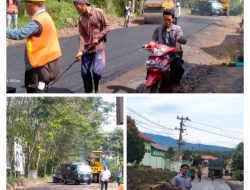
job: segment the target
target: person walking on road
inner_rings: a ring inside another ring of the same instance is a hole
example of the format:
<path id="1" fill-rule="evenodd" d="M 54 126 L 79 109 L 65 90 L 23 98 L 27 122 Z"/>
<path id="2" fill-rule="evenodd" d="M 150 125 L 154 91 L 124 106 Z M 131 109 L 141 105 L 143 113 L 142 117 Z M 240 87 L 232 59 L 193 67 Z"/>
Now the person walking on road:
<path id="1" fill-rule="evenodd" d="M 24 59 L 25 63 L 25 85 L 27 93 L 36 93 L 47 92 L 48 84 L 55 79 L 59 74 L 59 67 L 58 60 L 61 55 L 61 51 L 58 38 L 56 29 L 53 21 L 49 14 L 46 11 L 44 5 L 45 0 L 24 0 L 26 12 L 30 16 L 31 20 L 28 24 L 18 29 L 7 29 L 6 33 L 7 39 L 18 40 L 27 39 Z"/>
<path id="2" fill-rule="evenodd" d="M 199 167 L 197 172 L 198 178 L 199 183 L 201 181 L 201 177 L 202 173 L 201 168 Z"/>
<path id="3" fill-rule="evenodd" d="M 214 173 L 214 170 L 211 170 L 210 173 L 210 177 L 213 182 L 215 175 Z"/>
<path id="4" fill-rule="evenodd" d="M 195 168 L 192 168 L 191 171 L 192 171 L 191 176 L 191 180 L 192 182 L 195 178 L 195 172 L 196 174 Z"/>
<path id="5" fill-rule="evenodd" d="M 177 25 L 178 25 L 178 21 L 180 16 L 181 16 L 181 11 L 180 4 L 181 3 L 177 2 L 175 7 L 174 8 L 175 13 L 174 24 Z"/>
<path id="6" fill-rule="evenodd" d="M 76 60 L 81 60 L 81 73 L 84 85 L 85 93 L 92 93 L 93 88 L 92 81 L 91 67 L 93 67 L 93 71 L 94 89 L 97 94 L 99 91 L 99 82 L 101 78 L 104 71 L 106 59 L 105 56 L 105 50 L 106 34 L 111 30 L 111 26 L 108 22 L 106 14 L 100 9 L 92 7 L 90 3 L 86 0 L 73 0 L 74 5 L 76 9 L 80 15 L 79 20 L 78 27 L 80 39 L 80 44 L 78 52 L 76 55 Z"/>
<path id="7" fill-rule="evenodd" d="M 118 185 L 119 187 L 121 183 L 122 174 L 122 170 L 121 167 L 118 167 L 117 171 L 116 172 L 116 177 Z"/>
<path id="8" fill-rule="evenodd" d="M 103 190 L 104 185 L 105 186 L 105 190 L 107 190 L 109 179 L 111 177 L 111 173 L 110 172 L 107 168 L 107 166 L 104 166 L 103 169 L 100 174 L 101 184 L 101 190 Z"/>
<path id="9" fill-rule="evenodd" d="M 19 4 L 19 0 L 8 0 L 6 1 L 7 11 L 7 16 L 6 14 L 7 22 L 7 28 L 10 28 L 11 22 L 12 20 L 13 24 L 13 28 L 17 28 L 18 18 L 18 12 Z"/>
<path id="10" fill-rule="evenodd" d="M 128 6 L 125 6 L 124 11 L 125 19 L 124 23 L 124 27 L 128 27 L 128 23 L 130 22 L 130 18 L 132 13 L 132 4 L 130 0 Z"/>
<path id="11" fill-rule="evenodd" d="M 180 174 L 176 175 L 173 180 L 172 185 L 175 187 L 180 187 L 181 185 L 182 189 L 183 190 L 191 190 L 192 186 L 190 178 L 187 177 L 187 172 L 189 168 L 190 167 L 186 164 L 182 164 L 181 166 L 181 170 Z"/>

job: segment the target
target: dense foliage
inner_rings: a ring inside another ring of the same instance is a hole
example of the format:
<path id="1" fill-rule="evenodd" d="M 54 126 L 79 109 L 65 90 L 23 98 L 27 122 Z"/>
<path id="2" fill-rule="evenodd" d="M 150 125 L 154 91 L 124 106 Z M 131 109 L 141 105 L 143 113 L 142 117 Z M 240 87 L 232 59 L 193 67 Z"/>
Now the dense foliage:
<path id="1" fill-rule="evenodd" d="M 138 164 L 140 163 L 144 156 L 144 151 L 145 147 L 143 141 L 139 136 L 139 132 L 133 120 L 129 117 L 127 117 L 127 161 L 130 163 L 134 163 L 134 162 Z"/>
<path id="2" fill-rule="evenodd" d="M 25 175 L 27 176 L 30 170 L 34 170 L 38 171 L 39 176 L 43 176 L 50 175 L 53 169 L 56 165 L 64 162 L 81 161 L 86 160 L 91 151 L 102 149 L 104 153 L 109 152 L 109 155 L 122 161 L 123 146 L 122 144 L 123 134 L 122 129 L 116 129 L 108 133 L 102 130 L 102 126 L 108 123 L 109 112 L 113 111 L 114 107 L 112 103 L 106 102 L 101 98 L 97 97 L 77 98 L 70 97 L 42 98 L 17 97 L 13 98 L 7 98 L 7 147 L 9 158 L 11 165 L 11 175 L 15 174 L 14 167 L 14 141 L 17 140 L 21 143 L 25 157 Z"/>
<path id="3" fill-rule="evenodd" d="M 46 0 L 45 2 L 46 8 L 48 12 L 52 17 L 55 23 L 57 28 L 70 27 L 76 26 L 79 15 L 75 8 L 73 4 L 73 0 L 62 0 L 59 2 L 56 0 Z M 102 0 L 104 1 L 96 0 L 89 0 L 90 4 L 91 2 L 94 7 L 102 8 L 109 16 L 110 17 L 116 17 L 123 16 L 123 12 L 124 2 L 120 0 Z M 19 21 L 18 26 L 22 26 L 27 23 L 29 19 L 25 13 L 25 4 L 21 3 L 20 7 L 19 16 Z"/>
<path id="4" fill-rule="evenodd" d="M 244 146 L 243 142 L 242 142 L 238 144 L 235 151 L 234 150 L 233 157 L 233 161 L 232 165 L 234 170 L 243 170 L 244 168 Z"/>

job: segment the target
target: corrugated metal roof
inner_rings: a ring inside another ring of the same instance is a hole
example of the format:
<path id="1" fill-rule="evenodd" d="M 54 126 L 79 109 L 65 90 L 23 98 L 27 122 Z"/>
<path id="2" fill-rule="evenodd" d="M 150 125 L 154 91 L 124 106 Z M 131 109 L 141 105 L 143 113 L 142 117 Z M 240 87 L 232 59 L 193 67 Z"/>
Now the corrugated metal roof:
<path id="1" fill-rule="evenodd" d="M 140 138 L 141 138 L 146 141 L 154 143 L 155 142 L 151 140 L 148 136 L 141 132 L 139 132 L 139 134 Z"/>
<path id="2" fill-rule="evenodd" d="M 204 155 L 203 154 L 202 159 L 207 160 L 215 160 L 219 158 L 209 155 Z"/>
<path id="3" fill-rule="evenodd" d="M 154 143 L 151 143 L 151 146 L 158 150 L 165 151 L 167 151 L 165 149 L 158 144 Z"/>

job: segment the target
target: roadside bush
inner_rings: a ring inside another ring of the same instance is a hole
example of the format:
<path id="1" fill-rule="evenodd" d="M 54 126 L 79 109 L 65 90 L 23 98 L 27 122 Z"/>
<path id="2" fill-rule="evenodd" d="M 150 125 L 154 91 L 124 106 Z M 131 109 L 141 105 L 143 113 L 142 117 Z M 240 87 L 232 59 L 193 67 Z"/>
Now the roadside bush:
<path id="1" fill-rule="evenodd" d="M 72 4 L 73 0 L 65 0 L 60 2 L 53 0 L 46 0 L 45 4 L 47 12 L 49 13 L 54 21 L 57 28 L 72 27 L 76 26 L 78 21 L 79 15 L 75 9 L 74 5 Z M 99 1 L 101 0 L 91 0 L 88 2 L 92 3 L 93 7 L 97 7 L 103 9 L 109 16 L 114 17 L 118 17 L 123 16 L 123 1 L 117 0 Z M 21 3 L 20 6 L 19 11 L 19 15 L 18 26 L 20 27 L 28 23 L 30 19 L 29 18 L 25 13 L 25 3 Z"/>
<path id="2" fill-rule="evenodd" d="M 58 3 L 57 1 L 49 1 L 47 8 L 48 13 L 50 14 L 53 19 L 55 23 L 57 28 L 70 27 L 76 26 L 79 15 L 76 11 L 75 8 L 72 3 L 66 2 L 62 2 Z M 71 22 L 70 20 L 71 18 Z"/>
<path id="3" fill-rule="evenodd" d="M 16 177 L 18 178 L 14 177 L 7 177 L 7 184 L 9 184 L 13 186 L 16 185 L 23 185 L 27 182 L 26 181 L 24 177 Z"/>
<path id="4" fill-rule="evenodd" d="M 238 171 L 234 171 L 233 174 L 233 179 L 239 180 L 242 181 L 244 180 L 244 171 L 242 170 L 236 170 Z"/>

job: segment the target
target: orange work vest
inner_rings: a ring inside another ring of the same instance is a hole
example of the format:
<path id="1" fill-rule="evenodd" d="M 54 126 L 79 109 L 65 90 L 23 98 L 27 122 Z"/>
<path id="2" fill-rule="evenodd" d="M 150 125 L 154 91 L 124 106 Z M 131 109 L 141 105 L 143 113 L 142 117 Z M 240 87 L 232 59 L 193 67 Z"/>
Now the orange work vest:
<path id="1" fill-rule="evenodd" d="M 26 46 L 27 50 L 28 58 L 32 67 L 35 68 L 40 67 L 47 64 L 47 63 L 59 58 L 61 55 L 61 51 L 59 43 L 55 26 L 53 21 L 49 14 L 47 12 L 43 12 L 43 13 L 37 15 L 32 18 L 32 20 L 39 22 L 42 28 L 42 33 L 38 36 L 31 36 L 27 38 L 27 42 Z"/>
<path id="2" fill-rule="evenodd" d="M 18 5 L 12 1 L 10 0 L 7 5 L 7 13 L 12 14 L 17 14 L 18 12 Z"/>

